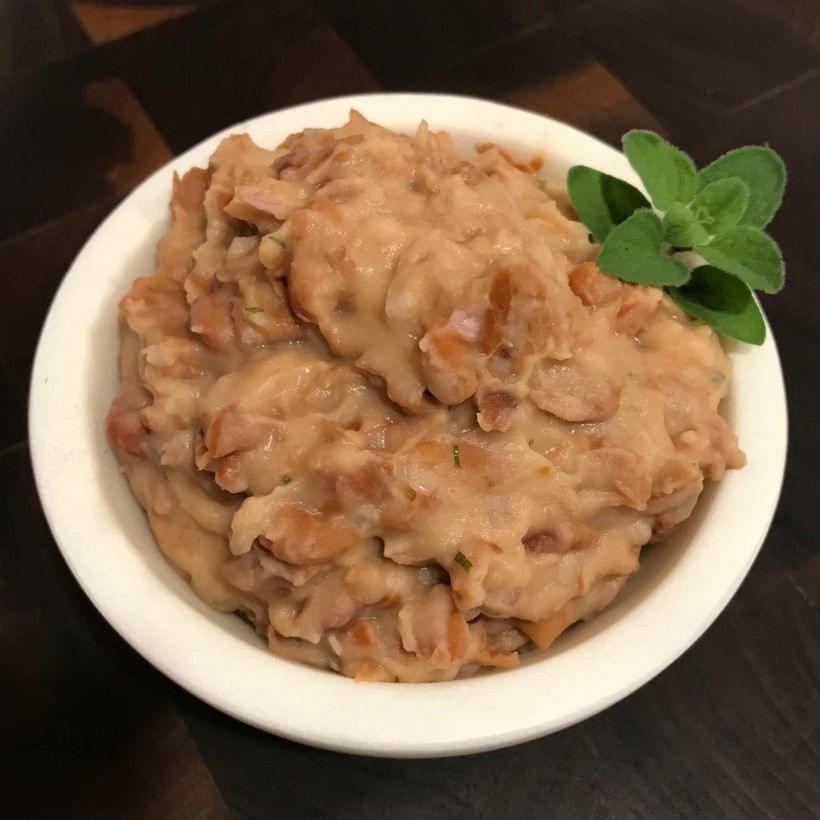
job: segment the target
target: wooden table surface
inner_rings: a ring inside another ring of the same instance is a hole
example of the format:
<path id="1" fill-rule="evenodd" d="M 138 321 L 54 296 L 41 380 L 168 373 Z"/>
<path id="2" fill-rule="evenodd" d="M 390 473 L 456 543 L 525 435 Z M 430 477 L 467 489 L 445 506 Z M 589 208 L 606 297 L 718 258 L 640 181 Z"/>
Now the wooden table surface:
<path id="1" fill-rule="evenodd" d="M 0 804 L 12 809 L 8 817 L 264 818 L 799 817 L 820 816 L 820 571 L 816 511 L 820 498 L 817 422 L 820 331 L 820 271 L 816 270 L 820 128 L 820 2 L 816 0 L 420 0 L 402 3 L 325 0 L 184 0 L 3 0 L 0 4 L 0 144 L 3 163 L 0 227 L 0 768 Z M 26 436 L 27 382 L 35 341 L 49 301 L 74 254 L 108 211 L 153 169 L 217 129 L 252 115 L 313 98 L 378 89 L 442 90 L 481 95 L 555 116 L 615 143 L 628 127 L 660 129 L 702 163 L 728 147 L 768 141 L 784 156 L 791 172 L 785 205 L 771 229 L 785 250 L 789 283 L 782 295 L 764 300 L 781 351 L 789 394 L 791 443 L 783 497 L 766 545 L 739 593 L 705 636 L 667 671 L 621 703 L 578 726 L 516 748 L 472 757 L 427 761 L 376 760 L 317 751 L 251 729 L 202 704 L 154 671 L 106 625 L 71 578 L 46 527 L 33 486 Z"/>

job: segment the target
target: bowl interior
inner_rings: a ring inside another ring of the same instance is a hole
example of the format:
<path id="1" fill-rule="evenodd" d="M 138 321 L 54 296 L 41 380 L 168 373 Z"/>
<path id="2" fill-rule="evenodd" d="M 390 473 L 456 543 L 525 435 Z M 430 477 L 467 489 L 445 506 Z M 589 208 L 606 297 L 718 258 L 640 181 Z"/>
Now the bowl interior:
<path id="1" fill-rule="evenodd" d="M 153 273 L 155 244 L 165 230 L 172 171 L 204 163 L 222 135 L 217 135 L 166 166 L 140 187 L 107 219 L 78 257 L 56 297 L 41 338 L 33 374 L 30 414 L 32 452 L 38 486 L 55 538 L 79 582 L 112 625 L 158 668 L 206 701 L 254 725 L 313 744 L 365 753 L 403 755 L 450 754 L 495 747 L 563 727 L 623 697 L 672 661 L 707 627 L 735 590 L 761 544 L 777 500 L 785 450 L 785 409 L 779 365 L 771 335 L 763 348 L 733 348 L 734 384 L 724 410 L 749 457 L 747 469 L 729 474 L 719 485 L 708 485 L 691 518 L 665 543 L 645 549 L 641 568 L 605 613 L 568 631 L 546 652 L 530 652 L 520 669 L 443 684 L 357 685 L 332 673 L 307 668 L 273 656 L 246 623 L 206 607 L 165 561 L 104 437 L 104 418 L 117 390 L 117 303 L 135 277 Z M 481 101 L 433 95 L 374 95 L 311 104 L 261 117 L 228 130 L 249 132 L 258 143 L 271 147 L 301 127 L 338 125 L 352 105 L 380 124 L 409 133 L 424 116 L 433 128 L 447 130 L 465 155 L 476 142 L 493 141 L 524 156 L 544 152 L 543 178 L 561 182 L 571 164 L 585 163 L 638 183 L 622 155 L 607 146 L 556 121 Z M 374 717 L 365 725 L 350 714 L 360 708 Z"/>

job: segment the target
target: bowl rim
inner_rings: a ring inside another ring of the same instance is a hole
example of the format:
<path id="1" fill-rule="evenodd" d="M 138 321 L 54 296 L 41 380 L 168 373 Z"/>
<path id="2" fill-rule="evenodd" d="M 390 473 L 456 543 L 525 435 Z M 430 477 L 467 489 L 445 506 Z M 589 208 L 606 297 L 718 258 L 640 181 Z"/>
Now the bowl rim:
<path id="1" fill-rule="evenodd" d="M 540 114 L 468 96 L 419 93 L 375 93 L 340 96 L 302 104 L 247 119 L 210 136 L 157 170 L 112 211 L 84 244 L 54 295 L 37 344 L 29 396 L 29 439 L 36 486 L 53 536 L 74 577 L 103 617 L 137 652 L 184 689 L 218 709 L 255 727 L 320 748 L 378 756 L 411 757 L 447 756 L 490 750 L 536 738 L 583 720 L 632 693 L 672 663 L 696 641 L 724 609 L 749 570 L 767 534 L 780 495 L 787 447 L 787 416 L 782 371 L 771 327 L 763 348 L 737 353 L 753 399 L 767 404 L 770 436 L 741 405 L 739 417 L 762 449 L 770 481 L 738 481 L 746 469 L 724 479 L 738 498 L 727 506 L 728 489 L 716 494 L 720 513 L 737 522 L 751 520 L 748 528 L 732 532 L 730 558 L 717 556 L 719 583 L 697 585 L 704 600 L 695 600 L 688 627 L 654 595 L 657 614 L 668 619 L 666 633 L 639 619 L 632 627 L 631 671 L 606 662 L 607 652 L 626 646 L 622 615 L 593 637 L 600 649 L 590 653 L 588 641 L 575 642 L 571 649 L 510 671 L 446 683 L 422 684 L 356 684 L 341 676 L 284 661 L 241 637 L 226 618 L 207 610 L 184 583 L 176 583 L 147 556 L 131 561 L 137 535 L 124 530 L 110 499 L 98 452 L 73 445 L 90 430 L 100 432 L 102 419 L 94 417 L 91 397 L 83 389 L 88 379 L 71 379 L 72 351 L 90 365 L 89 350 L 94 346 L 66 311 L 90 295 L 101 309 L 111 300 L 94 294 L 91 275 L 97 262 L 121 247 L 111 236 L 131 219 L 147 233 L 159 220 L 138 212 L 162 194 L 165 214 L 171 171 L 192 166 L 221 138 L 236 131 L 300 130 L 276 123 L 339 121 L 339 112 L 355 106 L 367 116 L 394 129 L 428 116 L 432 127 L 478 136 L 477 120 L 503 144 L 543 140 L 547 152 L 553 146 L 605 158 L 608 171 L 640 184 L 621 153 L 578 129 Z M 106 552 L 84 547 L 95 539 L 122 549 L 122 573 Z M 160 613 L 137 609 L 136 592 L 151 592 Z M 754 492 L 755 503 L 738 518 L 739 492 Z M 161 615 L 181 618 L 179 631 L 165 629 Z M 579 690 L 577 697 L 548 685 L 560 681 Z M 301 698 L 283 710 L 277 703 L 296 692 Z M 206 658 L 191 653 L 186 638 L 205 651 Z M 691 562 L 683 550 L 682 565 L 691 574 Z M 67 413 L 57 412 L 60 400 L 67 400 Z M 600 685 L 602 676 L 612 677 L 612 685 Z M 135 590 L 120 575 L 131 574 Z M 211 632 L 215 620 L 226 629 Z M 264 694 L 254 687 L 264 682 Z"/>

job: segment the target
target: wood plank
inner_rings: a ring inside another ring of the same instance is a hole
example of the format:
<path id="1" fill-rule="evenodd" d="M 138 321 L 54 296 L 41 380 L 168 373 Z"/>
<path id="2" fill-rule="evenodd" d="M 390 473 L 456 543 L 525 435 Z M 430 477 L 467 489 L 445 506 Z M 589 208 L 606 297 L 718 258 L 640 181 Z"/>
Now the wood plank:
<path id="1" fill-rule="evenodd" d="M 0 632 L 0 699 L 5 707 L 0 713 L 0 780 L 6 812 L 19 817 L 229 818 L 230 814 L 170 698 L 166 681 L 113 632 L 79 589 L 53 543 L 38 505 L 26 448 L 19 447 L 0 457 L 0 491 L 5 502 L 0 508 Z"/>
<path id="2" fill-rule="evenodd" d="M 154 171 L 172 158 L 171 151 L 138 101 L 120 78 L 109 78 L 88 83 L 84 89 L 84 98 L 92 108 L 105 112 L 128 128 L 132 137 L 132 145 L 130 155 L 119 162 L 106 169 L 105 176 L 112 193 L 116 195 L 126 194 Z"/>
<path id="3" fill-rule="evenodd" d="M 7 163 L 3 180 L 7 190 L 14 193 L 14 207 L 4 208 L 0 220 L 0 240 L 95 203 L 107 197 L 122 195 L 170 157 L 169 149 L 134 95 L 98 51 L 70 61 L 70 70 L 42 69 L 18 80 L 0 84 L 0 117 L 6 125 L 0 132 L 0 152 L 16 161 Z"/>
<path id="4" fill-rule="evenodd" d="M 316 5 L 333 24 L 345 40 L 370 67 L 386 88 L 411 86 L 418 78 L 435 74 L 444 67 L 469 57 L 482 50 L 513 39 L 553 18 L 548 5 L 538 0 L 517 0 L 501 3 L 496 0 L 416 0 L 412 4 L 398 3 L 375 3 L 368 0 L 316 0 Z"/>
<path id="5" fill-rule="evenodd" d="M 620 139 L 625 132 L 633 128 L 645 128 L 663 132 L 665 127 L 643 106 L 636 100 L 614 76 L 596 61 L 589 61 L 576 68 L 518 88 L 501 95 L 500 100 L 559 119 L 595 135 L 620 149 Z"/>
<path id="6" fill-rule="evenodd" d="M 620 79 L 640 100 L 665 121 L 683 126 L 703 118 L 725 114 L 804 76 L 818 67 L 818 54 L 811 46 L 787 27 L 773 24 L 772 13 L 765 14 L 746 0 L 667 0 L 661 4 L 654 0 L 603 0 L 567 11 L 561 21 L 582 39 L 599 60 Z"/>
<path id="7" fill-rule="evenodd" d="M 61 0 L 24 0 L 20 2 L 10 2 L 0 2 L 0 77 L 16 76 L 84 50 L 90 46 L 89 39 Z"/>
<path id="8" fill-rule="evenodd" d="M 220 129 L 254 115 L 315 98 L 378 89 L 377 80 L 322 16 L 305 0 L 283 0 L 274 4 L 252 0 L 242 0 L 213 7 L 138 33 L 104 46 L 107 55 L 118 67 L 173 151 L 179 152 Z"/>
<path id="9" fill-rule="evenodd" d="M 0 244 L 0 352 L 0 362 L 27 362 L 32 358 L 39 331 L 54 293 L 72 260 L 85 241 L 116 202 L 113 196 Z"/>
<path id="10" fill-rule="evenodd" d="M 101 2 L 97 0 L 69 0 L 69 7 L 88 35 L 95 44 L 105 43 L 184 15 L 198 9 L 198 4 L 172 2 L 148 5 L 141 4 Z"/>
<path id="11" fill-rule="evenodd" d="M 109 198 L 39 227 L 13 239 L 0 243 L 0 396 L 0 451 L 26 438 L 26 406 L 30 368 L 38 335 L 55 290 L 80 247 L 116 202 L 116 197 Z"/>

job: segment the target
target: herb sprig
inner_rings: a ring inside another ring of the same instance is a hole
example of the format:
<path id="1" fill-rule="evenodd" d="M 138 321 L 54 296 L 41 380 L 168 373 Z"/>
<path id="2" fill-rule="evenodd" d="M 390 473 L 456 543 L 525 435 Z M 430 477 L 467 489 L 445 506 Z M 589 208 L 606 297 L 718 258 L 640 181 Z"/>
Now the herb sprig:
<path id="1" fill-rule="evenodd" d="M 666 287 L 670 297 L 690 315 L 725 335 L 759 345 L 765 339 L 765 324 L 751 289 L 776 294 L 784 285 L 783 257 L 775 241 L 763 231 L 781 204 L 786 181 L 785 164 L 776 152 L 765 146 L 747 146 L 730 151 L 698 171 L 690 157 L 651 131 L 633 130 L 623 137 L 624 152 L 651 199 L 629 183 L 584 165 L 571 167 L 568 176 L 568 194 L 579 217 L 601 247 L 598 263 L 601 270 L 628 282 Z M 708 263 L 691 268 L 689 261 L 695 253 Z"/>

